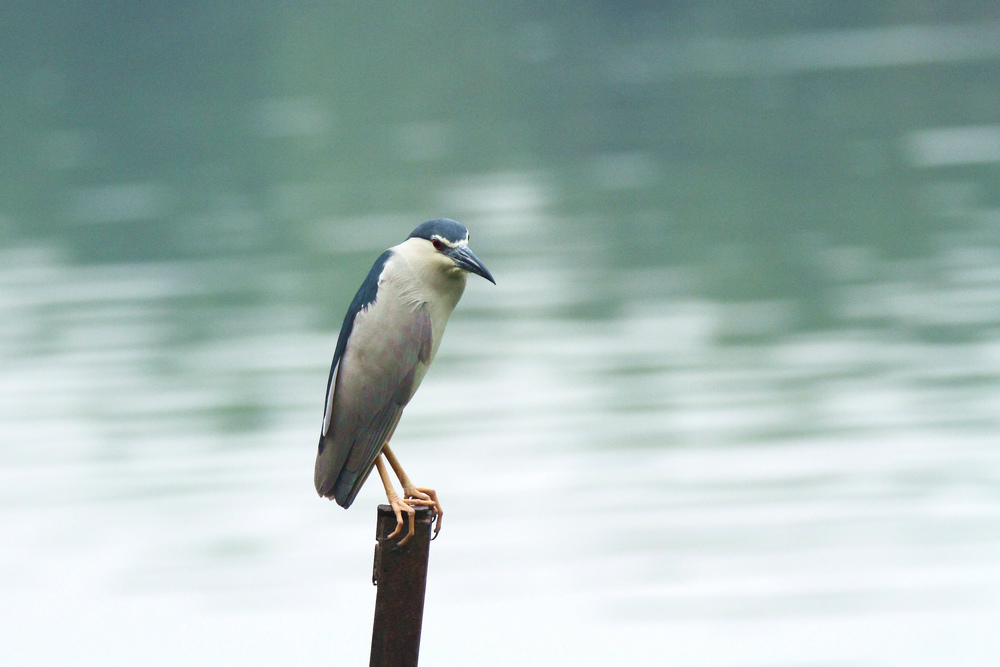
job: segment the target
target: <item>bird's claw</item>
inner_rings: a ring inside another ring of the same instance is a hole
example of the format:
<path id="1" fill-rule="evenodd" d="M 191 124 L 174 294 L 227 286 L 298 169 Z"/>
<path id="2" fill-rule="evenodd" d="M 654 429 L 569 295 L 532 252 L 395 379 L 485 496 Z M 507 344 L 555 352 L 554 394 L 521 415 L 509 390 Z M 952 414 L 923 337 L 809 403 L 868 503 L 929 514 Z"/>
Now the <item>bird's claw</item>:
<path id="1" fill-rule="evenodd" d="M 401 546 L 407 543 L 415 533 L 415 507 L 427 507 L 432 509 L 432 519 L 435 523 L 434 533 L 431 539 L 436 538 L 440 530 L 443 512 L 435 490 L 422 487 L 413 487 L 405 490 L 406 497 L 402 499 L 394 495 L 388 498 L 391 507 L 396 517 L 397 525 L 394 531 L 388 535 L 387 539 L 393 538 L 400 534 L 404 525 L 403 513 L 408 514 L 408 533 L 399 541 L 397 546 Z"/>
<path id="2" fill-rule="evenodd" d="M 435 523 L 434 532 L 431 540 L 435 539 L 440 531 L 443 517 L 443 509 L 434 489 L 423 487 L 411 487 L 403 490 L 406 497 L 404 501 L 412 507 L 419 506 L 432 508 L 433 513 L 432 519 Z"/>
<path id="3" fill-rule="evenodd" d="M 396 496 L 388 499 L 397 520 L 397 525 L 395 530 L 386 537 L 390 540 L 401 532 L 404 524 L 402 514 L 404 512 L 408 514 L 408 531 L 406 535 L 398 544 L 400 546 L 404 545 L 415 533 L 415 511 L 407 500 L 402 500 Z"/>

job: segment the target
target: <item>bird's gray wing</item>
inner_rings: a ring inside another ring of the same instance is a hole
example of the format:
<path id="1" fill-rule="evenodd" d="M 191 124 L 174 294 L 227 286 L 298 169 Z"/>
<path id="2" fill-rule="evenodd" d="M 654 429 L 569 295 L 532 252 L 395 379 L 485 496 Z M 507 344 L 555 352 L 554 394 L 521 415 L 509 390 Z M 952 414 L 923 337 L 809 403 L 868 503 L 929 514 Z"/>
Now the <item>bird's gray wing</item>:
<path id="1" fill-rule="evenodd" d="M 335 498 L 344 508 L 350 506 L 371 470 L 383 444 L 391 437 L 399 421 L 403 408 L 409 401 L 430 358 L 432 337 L 430 317 L 425 304 L 412 305 L 399 298 L 390 283 L 383 283 L 377 300 L 356 313 L 351 334 L 331 375 L 327 410 L 316 463 L 315 478 L 317 491 L 323 496 Z"/>

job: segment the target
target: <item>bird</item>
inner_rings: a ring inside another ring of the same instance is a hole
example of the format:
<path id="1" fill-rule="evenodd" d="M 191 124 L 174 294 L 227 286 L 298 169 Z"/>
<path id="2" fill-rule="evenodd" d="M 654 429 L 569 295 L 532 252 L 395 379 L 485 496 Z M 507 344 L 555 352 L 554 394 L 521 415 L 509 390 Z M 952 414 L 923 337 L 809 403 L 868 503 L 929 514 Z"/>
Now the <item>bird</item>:
<path id="1" fill-rule="evenodd" d="M 386 250 L 377 258 L 353 299 L 344 318 L 330 369 L 314 476 L 315 488 L 320 496 L 333 499 L 345 509 L 350 507 L 373 468 L 377 470 L 398 525 L 388 538 L 396 537 L 403 529 L 403 514 L 408 515 L 408 533 L 398 543 L 405 544 L 414 534 L 414 507 L 431 507 L 436 521 L 434 538 L 440 530 L 444 511 L 434 489 L 414 485 L 399 463 L 389 444 L 403 411 L 415 393 L 438 350 L 449 317 L 463 294 L 470 273 L 497 284 L 490 272 L 469 247 L 469 232 L 463 224 L 444 217 L 423 222 L 401 243 Z M 385 464 L 392 468 L 402 487 L 402 496 L 397 495 Z"/>

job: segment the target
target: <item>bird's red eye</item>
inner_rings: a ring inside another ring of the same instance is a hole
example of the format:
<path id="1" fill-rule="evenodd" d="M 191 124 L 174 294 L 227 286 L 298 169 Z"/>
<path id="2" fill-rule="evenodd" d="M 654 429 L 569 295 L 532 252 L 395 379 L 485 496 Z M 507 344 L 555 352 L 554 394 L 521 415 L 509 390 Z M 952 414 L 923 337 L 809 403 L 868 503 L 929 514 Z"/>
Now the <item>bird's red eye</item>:
<path id="1" fill-rule="evenodd" d="M 435 249 L 441 251 L 444 246 L 444 245 L 440 239 L 436 238 L 435 238 L 433 239 L 432 240 L 432 244 Z"/>

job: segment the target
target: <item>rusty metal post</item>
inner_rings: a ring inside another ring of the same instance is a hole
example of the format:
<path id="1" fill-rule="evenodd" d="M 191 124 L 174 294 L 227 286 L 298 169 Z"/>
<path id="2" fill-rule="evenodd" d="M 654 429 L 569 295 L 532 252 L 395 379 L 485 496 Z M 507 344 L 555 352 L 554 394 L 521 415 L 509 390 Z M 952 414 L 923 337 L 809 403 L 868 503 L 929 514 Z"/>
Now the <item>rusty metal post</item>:
<path id="1" fill-rule="evenodd" d="M 386 537 L 396 528 L 396 519 L 390 506 L 383 504 L 378 506 L 378 515 L 373 576 L 377 591 L 370 659 L 370 667 L 417 667 L 425 591 L 431 526 L 433 516 L 429 508 L 416 508 L 415 535 L 402 547 L 398 546 L 399 535 L 390 540 Z"/>

